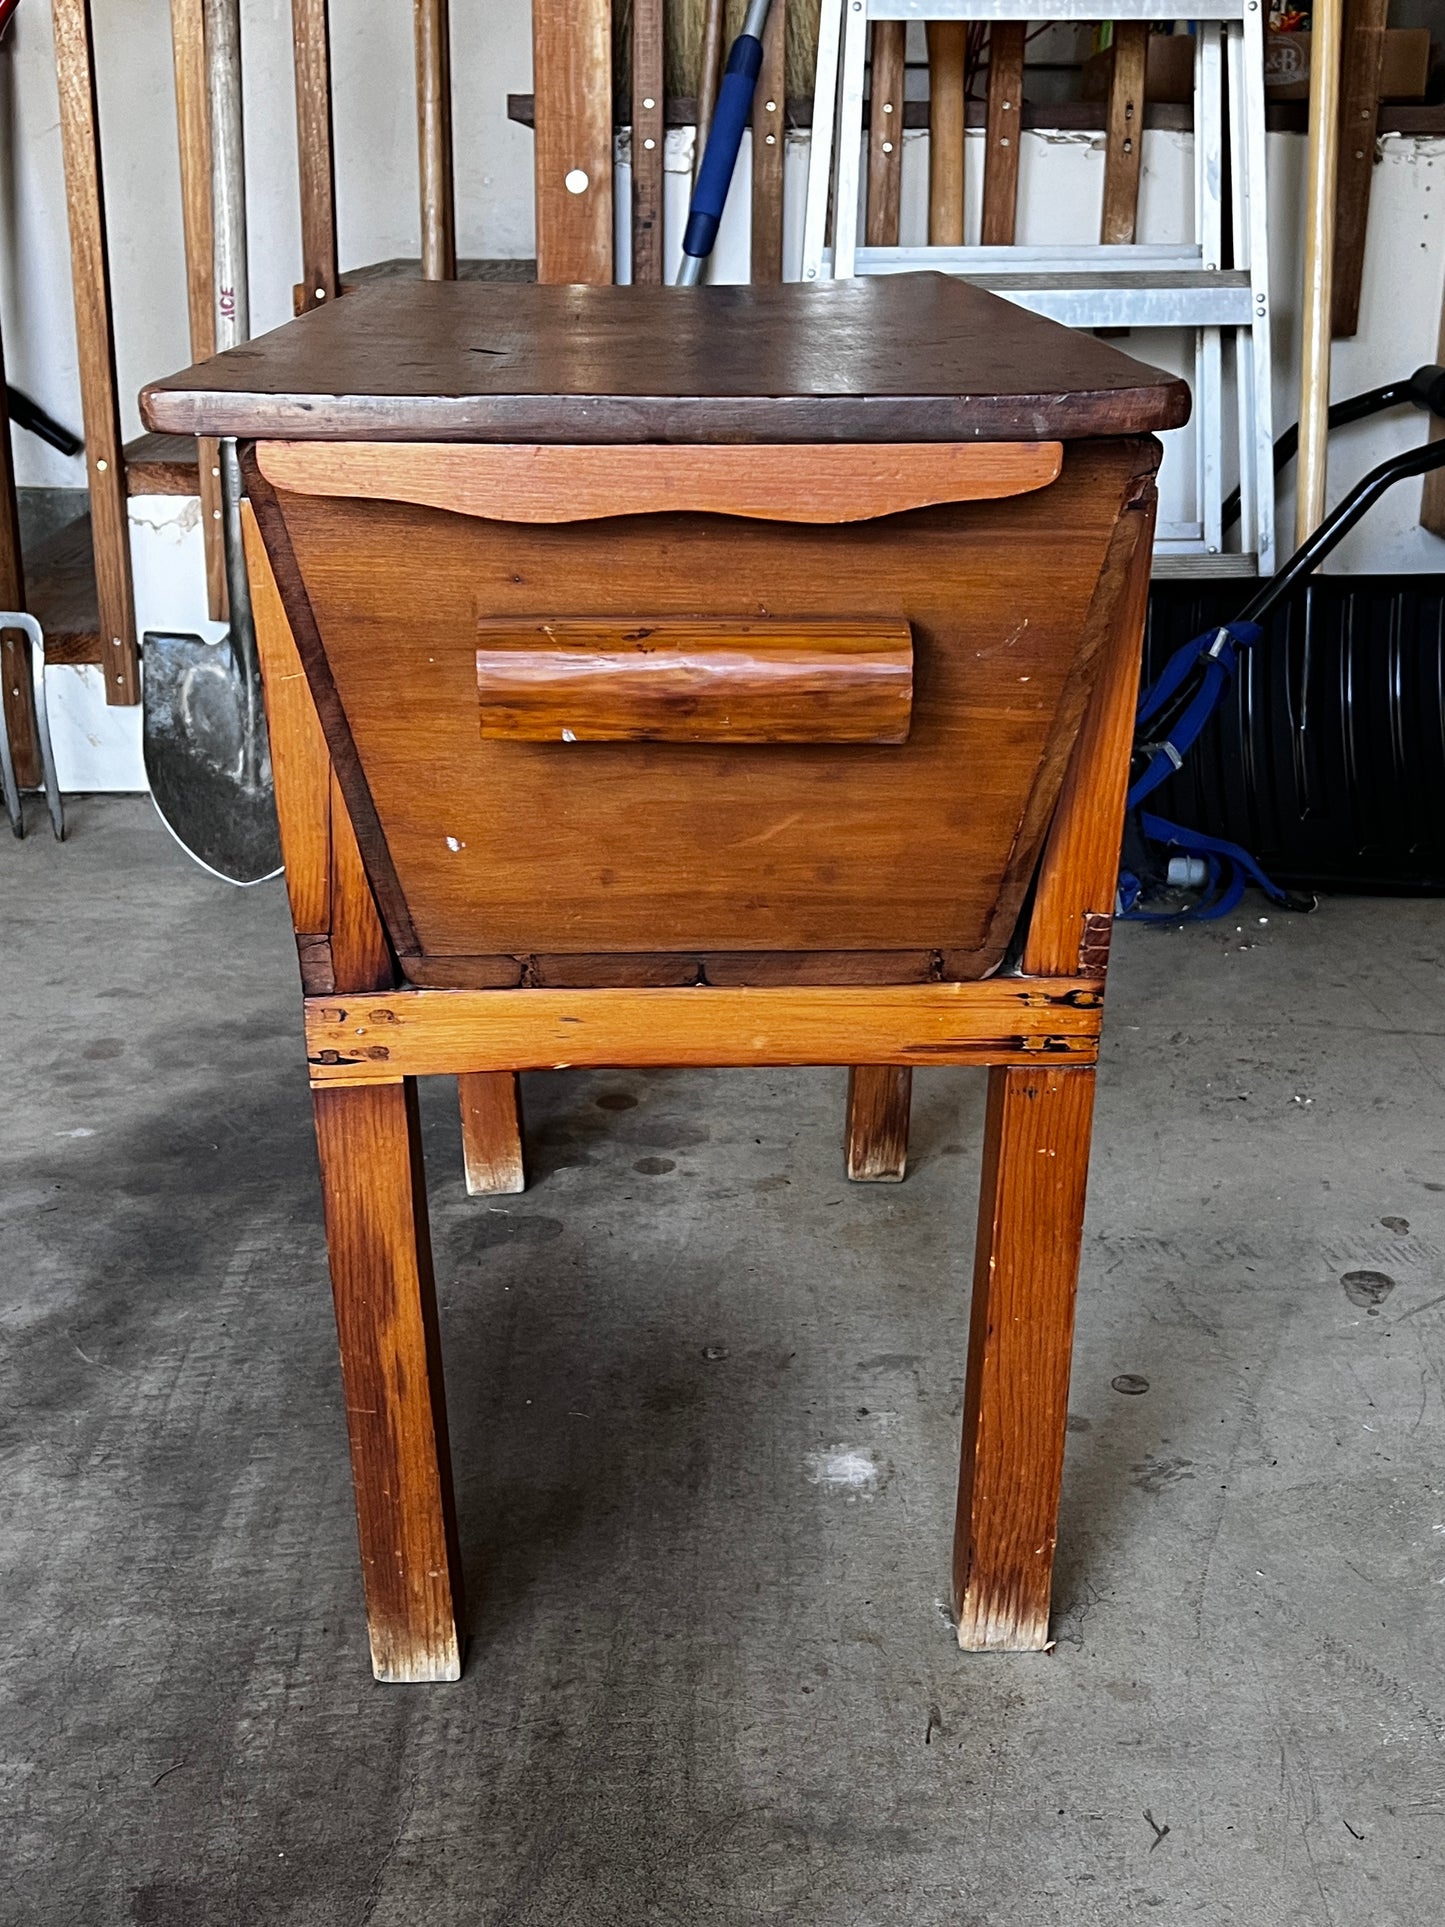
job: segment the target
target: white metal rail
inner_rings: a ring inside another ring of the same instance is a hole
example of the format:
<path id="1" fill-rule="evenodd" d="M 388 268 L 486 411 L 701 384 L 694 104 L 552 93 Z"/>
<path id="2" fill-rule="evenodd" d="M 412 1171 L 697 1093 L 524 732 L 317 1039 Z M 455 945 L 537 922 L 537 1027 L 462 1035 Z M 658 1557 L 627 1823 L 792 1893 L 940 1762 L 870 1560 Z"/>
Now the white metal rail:
<path id="1" fill-rule="evenodd" d="M 1194 242 L 1186 245 L 869 247 L 858 242 L 869 29 L 875 21 L 1154 21 L 1176 17 L 1166 0 L 823 0 L 801 267 L 804 279 L 930 270 L 954 273 L 1048 317 L 1078 328 L 1180 328 L 1193 332 L 1197 521 L 1160 526 L 1155 555 L 1197 567 L 1213 562 L 1273 573 L 1275 561 L 1268 259 L 1266 224 L 1262 0 L 1194 0 Z M 1232 340 L 1237 454 L 1242 507 L 1240 554 L 1225 557 L 1222 509 L 1225 487 L 1225 334 Z M 1231 191 L 1232 265 L 1226 267 L 1223 191 L 1227 158 Z"/>

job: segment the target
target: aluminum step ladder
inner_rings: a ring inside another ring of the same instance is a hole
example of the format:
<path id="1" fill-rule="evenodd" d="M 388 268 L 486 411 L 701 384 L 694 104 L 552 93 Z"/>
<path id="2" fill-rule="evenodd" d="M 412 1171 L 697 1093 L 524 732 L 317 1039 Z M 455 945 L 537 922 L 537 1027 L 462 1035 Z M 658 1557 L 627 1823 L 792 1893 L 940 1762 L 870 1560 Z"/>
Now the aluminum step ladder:
<path id="1" fill-rule="evenodd" d="M 1190 245 L 950 246 L 860 246 L 864 100 L 871 26 L 878 22 L 1151 22 L 1179 17 L 1165 0 L 843 0 L 823 0 L 803 241 L 803 280 L 931 269 L 949 272 L 1074 328 L 1193 330 L 1196 520 L 1161 523 L 1156 540 L 1156 573 L 1274 573 L 1275 562 L 1268 243 L 1266 222 L 1263 0 L 1194 0 L 1194 244 Z M 1238 553 L 1226 553 L 1223 521 L 1225 402 L 1223 337 L 1232 337 L 1241 516 Z M 1223 189 L 1227 139 L 1234 265 L 1224 265 Z"/>

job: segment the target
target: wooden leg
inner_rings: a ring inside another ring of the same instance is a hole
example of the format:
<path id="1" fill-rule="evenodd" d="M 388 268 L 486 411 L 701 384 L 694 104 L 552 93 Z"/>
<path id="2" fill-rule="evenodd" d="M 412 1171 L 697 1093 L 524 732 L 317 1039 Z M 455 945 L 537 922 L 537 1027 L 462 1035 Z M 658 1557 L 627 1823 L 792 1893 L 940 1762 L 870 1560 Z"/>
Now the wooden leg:
<path id="1" fill-rule="evenodd" d="M 441 1363 L 414 1079 L 313 1094 L 374 1673 L 383 1682 L 456 1680 L 461 1674 L 462 1606 Z"/>
<path id="2" fill-rule="evenodd" d="M 519 1078 L 512 1072 L 479 1072 L 458 1076 L 466 1189 L 470 1195 L 511 1194 L 524 1192 L 526 1184 L 523 1149 Z"/>
<path id="3" fill-rule="evenodd" d="M 1095 1074 L 1091 1067 L 991 1070 L 964 1407 L 961 1475 L 954 1552 L 954 1602 L 960 1645 L 967 1650 L 1040 1650 L 1048 1643 L 1049 1600 L 1066 1421 L 1075 1296 L 1083 1220 Z"/>
<path id="4" fill-rule="evenodd" d="M 905 1177 L 908 1147 L 912 1072 L 908 1067 L 880 1066 L 854 1066 L 849 1072 L 846 1137 L 847 1173 L 850 1180 L 862 1182 L 900 1182 Z"/>

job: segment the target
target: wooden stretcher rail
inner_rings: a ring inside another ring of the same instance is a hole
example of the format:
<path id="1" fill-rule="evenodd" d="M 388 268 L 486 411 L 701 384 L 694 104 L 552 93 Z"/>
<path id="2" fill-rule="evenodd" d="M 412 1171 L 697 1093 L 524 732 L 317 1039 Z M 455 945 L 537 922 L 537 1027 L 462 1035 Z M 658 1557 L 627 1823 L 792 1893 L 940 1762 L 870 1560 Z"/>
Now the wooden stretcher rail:
<path id="1" fill-rule="evenodd" d="M 1039 490 L 1056 480 L 1062 469 L 1061 442 L 736 446 L 721 445 L 673 446 L 300 442 L 276 441 L 257 444 L 259 469 L 277 489 L 301 494 L 404 502 L 491 519 L 528 523 L 559 523 L 633 514 L 688 511 L 729 514 L 751 519 L 821 524 L 867 520 L 916 508 L 975 499 L 1000 499 Z"/>
<path id="2" fill-rule="evenodd" d="M 835 1064 L 966 1065 L 1093 1064 L 1103 1006 L 1100 982 L 1082 978 L 1002 978 L 981 983 L 890 986 L 726 989 L 415 991 L 311 998 L 306 1001 L 307 1048 L 313 1086 L 362 1085 L 433 1074 L 556 1068 L 831 1065 Z"/>

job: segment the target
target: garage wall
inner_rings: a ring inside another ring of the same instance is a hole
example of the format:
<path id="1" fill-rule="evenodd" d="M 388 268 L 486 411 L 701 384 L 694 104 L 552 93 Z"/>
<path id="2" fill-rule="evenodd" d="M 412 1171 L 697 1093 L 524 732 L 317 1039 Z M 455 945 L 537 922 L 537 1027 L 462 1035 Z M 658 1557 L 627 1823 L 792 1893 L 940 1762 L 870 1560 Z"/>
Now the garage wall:
<path id="1" fill-rule="evenodd" d="M 127 437 L 140 431 L 133 397 L 144 381 L 189 362 L 168 0 L 93 0 L 123 422 Z M 77 427 L 79 408 L 53 43 L 49 0 L 23 0 L 0 54 L 0 311 L 10 380 Z M 341 254 L 346 265 L 418 252 L 412 8 L 400 0 L 334 0 L 331 8 Z M 451 0 L 459 241 L 463 253 L 523 257 L 532 253 L 531 133 L 505 119 L 505 95 L 530 87 L 530 8 L 521 0 Z M 260 333 L 289 318 L 299 250 L 290 0 L 242 0 L 253 326 Z M 83 461 L 62 458 L 26 434 L 16 434 L 17 475 L 21 486 L 84 486 Z"/>
<path id="2" fill-rule="evenodd" d="M 139 430 L 133 395 L 144 381 L 188 362 L 168 0 L 96 0 L 96 23 L 121 389 L 127 435 Z M 24 0 L 0 56 L 0 303 L 10 378 L 63 418 L 78 423 L 79 411 L 50 11 L 44 0 Z M 411 9 L 403 0 L 332 0 L 340 229 L 344 264 L 417 251 Z M 1433 359 L 1445 269 L 1445 141 L 1387 137 L 1375 175 L 1361 335 L 1336 347 L 1334 392 L 1347 395 Z M 505 94 L 530 88 L 530 8 L 520 0 L 452 0 L 459 228 L 463 253 L 523 257 L 533 251 L 531 132 L 505 120 Z M 287 319 L 299 254 L 289 0 L 244 0 L 249 215 L 252 239 L 253 325 L 258 333 Z M 1030 134 L 1023 143 L 1021 237 L 1067 239 L 1096 222 L 1103 156 L 1100 138 Z M 1269 140 L 1275 277 L 1276 400 L 1281 425 L 1295 414 L 1302 139 L 1278 135 Z M 1331 566 L 1348 569 L 1445 569 L 1445 544 L 1416 527 L 1418 485 L 1404 485 L 1348 539 Z M 1188 136 L 1153 132 L 1145 140 L 1141 239 L 1174 239 L 1187 225 Z M 1337 439 L 1331 489 L 1338 494 L 1375 459 L 1420 437 L 1413 415 L 1349 430 Z M 17 471 L 23 486 L 83 487 L 83 465 L 16 434 Z M 727 221 L 725 256 L 746 263 L 745 179 Z M 922 207 L 927 136 L 907 140 L 906 195 Z M 672 216 L 680 212 L 690 139 L 672 137 Z M 1128 345 L 1142 357 L 1183 365 L 1164 338 L 1138 335 Z M 807 142 L 790 142 L 790 195 L 796 204 Z M 970 176 L 977 190 L 982 137 L 970 138 Z M 1279 519 L 1287 541 L 1293 506 L 1287 490 Z"/>

